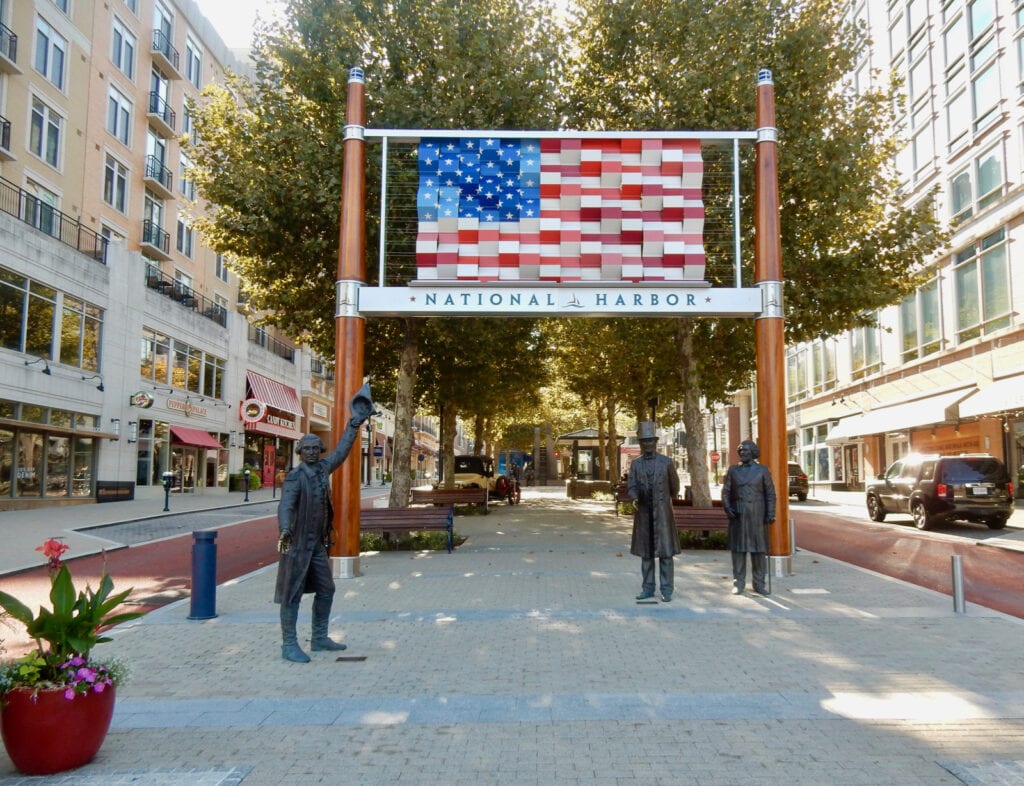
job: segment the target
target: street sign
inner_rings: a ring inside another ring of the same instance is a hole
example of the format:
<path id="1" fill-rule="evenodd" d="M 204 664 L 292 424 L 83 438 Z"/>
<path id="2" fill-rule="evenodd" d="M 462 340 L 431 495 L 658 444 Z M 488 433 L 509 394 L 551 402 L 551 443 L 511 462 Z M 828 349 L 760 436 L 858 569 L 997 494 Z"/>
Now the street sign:
<path id="1" fill-rule="evenodd" d="M 719 462 L 721 457 L 719 451 L 712 451 L 710 455 L 711 461 L 715 463 Z"/>
<path id="2" fill-rule="evenodd" d="M 374 457 L 382 457 L 384 454 L 384 450 L 383 446 L 378 445 L 374 446 L 373 453 Z"/>

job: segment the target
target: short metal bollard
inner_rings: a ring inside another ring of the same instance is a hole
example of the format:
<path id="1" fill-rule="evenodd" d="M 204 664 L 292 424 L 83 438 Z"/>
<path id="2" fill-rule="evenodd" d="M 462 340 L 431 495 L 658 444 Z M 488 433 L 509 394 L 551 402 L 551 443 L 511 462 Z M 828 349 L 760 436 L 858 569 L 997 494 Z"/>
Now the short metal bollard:
<path id="1" fill-rule="evenodd" d="M 193 531 L 192 564 L 192 581 L 190 613 L 188 619 L 193 620 L 211 619 L 217 616 L 215 609 L 216 603 L 216 531 Z"/>
<path id="2" fill-rule="evenodd" d="M 964 614 L 966 611 L 964 595 L 964 585 L 962 555 L 952 555 L 951 559 L 954 612 L 958 614 Z"/>

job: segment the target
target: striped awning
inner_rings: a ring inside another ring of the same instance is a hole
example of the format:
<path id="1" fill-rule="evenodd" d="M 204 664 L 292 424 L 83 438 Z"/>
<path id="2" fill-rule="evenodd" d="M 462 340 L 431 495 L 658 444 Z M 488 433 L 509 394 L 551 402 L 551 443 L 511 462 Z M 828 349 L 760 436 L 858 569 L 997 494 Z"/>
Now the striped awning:
<path id="1" fill-rule="evenodd" d="M 247 371 L 247 383 L 252 397 L 271 407 L 298 415 L 302 413 L 301 403 L 295 389 L 252 371 Z"/>

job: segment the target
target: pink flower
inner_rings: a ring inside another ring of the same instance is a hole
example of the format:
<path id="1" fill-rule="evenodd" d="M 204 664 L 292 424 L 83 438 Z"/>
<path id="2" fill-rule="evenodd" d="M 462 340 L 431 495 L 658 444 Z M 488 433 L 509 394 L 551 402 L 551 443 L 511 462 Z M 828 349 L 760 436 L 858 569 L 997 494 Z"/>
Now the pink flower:
<path id="1" fill-rule="evenodd" d="M 48 560 L 48 568 L 53 574 L 61 569 L 61 557 L 63 553 L 69 549 L 68 545 L 52 538 L 45 541 L 42 546 L 36 548 L 35 551 L 41 551 Z"/>
<path id="2" fill-rule="evenodd" d="M 73 700 L 75 697 L 75 690 L 74 686 L 67 686 L 64 693 L 64 698 L 67 700 Z"/>

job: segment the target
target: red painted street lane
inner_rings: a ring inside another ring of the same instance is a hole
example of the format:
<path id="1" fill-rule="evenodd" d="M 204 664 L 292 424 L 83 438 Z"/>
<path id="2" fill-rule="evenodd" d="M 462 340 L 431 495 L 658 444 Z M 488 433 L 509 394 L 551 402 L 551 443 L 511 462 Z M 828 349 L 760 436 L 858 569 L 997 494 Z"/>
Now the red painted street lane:
<path id="1" fill-rule="evenodd" d="M 952 596 L 951 555 L 962 555 L 965 600 L 1024 619 L 1024 553 L 986 545 L 983 541 L 944 532 L 920 532 L 908 525 L 854 521 L 833 515 L 790 509 L 795 522 L 797 548 L 827 556 Z"/>
<path id="2" fill-rule="evenodd" d="M 98 587 L 105 561 L 116 591 L 132 587 L 130 602 L 139 610 L 146 612 L 189 596 L 192 567 L 192 535 L 181 536 L 67 560 L 76 589 L 81 590 L 87 585 Z M 217 529 L 217 584 L 222 583 L 276 562 L 277 517 L 265 517 Z M 49 606 L 49 576 L 44 566 L 36 569 L 0 577 L 0 589 L 17 597 L 34 610 L 43 605 Z M 24 654 L 32 647 L 19 623 L 12 623 L 10 627 L 0 627 L 0 635 L 9 656 Z"/>

